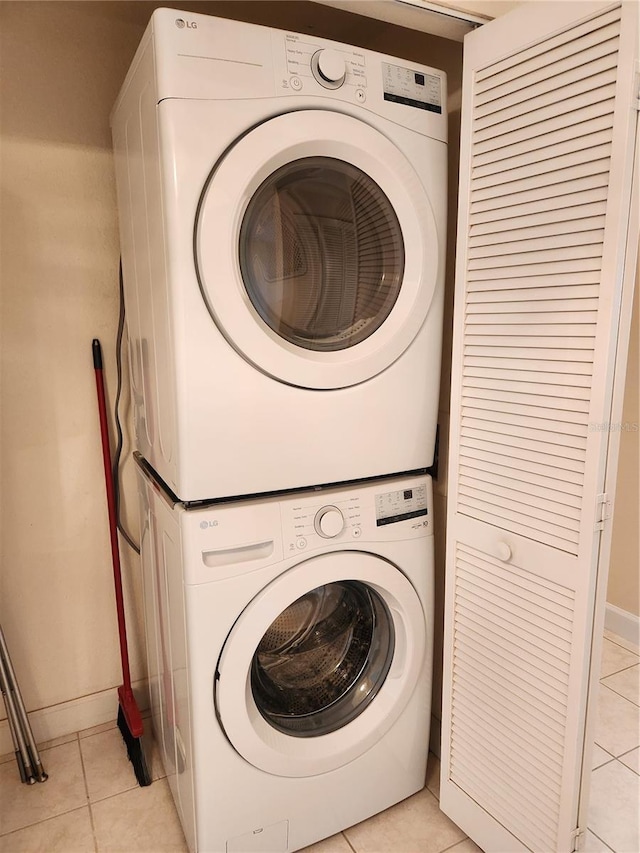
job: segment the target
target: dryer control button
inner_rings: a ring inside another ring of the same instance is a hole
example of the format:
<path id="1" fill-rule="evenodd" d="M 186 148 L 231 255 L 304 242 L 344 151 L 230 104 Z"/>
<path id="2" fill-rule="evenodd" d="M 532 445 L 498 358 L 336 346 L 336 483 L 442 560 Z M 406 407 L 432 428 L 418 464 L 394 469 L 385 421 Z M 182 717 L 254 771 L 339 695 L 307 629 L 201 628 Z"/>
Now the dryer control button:
<path id="1" fill-rule="evenodd" d="M 324 538 L 333 538 L 341 533 L 344 528 L 344 518 L 341 511 L 336 506 L 325 506 L 316 513 L 314 524 L 315 528 L 318 534 Z"/>

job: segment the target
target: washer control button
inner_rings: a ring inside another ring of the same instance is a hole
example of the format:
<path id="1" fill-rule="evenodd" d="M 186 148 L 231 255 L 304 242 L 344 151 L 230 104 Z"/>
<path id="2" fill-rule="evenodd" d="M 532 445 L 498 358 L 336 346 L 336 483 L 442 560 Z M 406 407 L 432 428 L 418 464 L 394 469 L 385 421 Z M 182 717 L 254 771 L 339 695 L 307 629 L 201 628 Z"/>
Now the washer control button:
<path id="1" fill-rule="evenodd" d="M 301 550 L 307 547 L 307 540 L 303 537 L 298 537 L 296 541 L 296 547 Z"/>
<path id="2" fill-rule="evenodd" d="M 356 89 L 355 93 L 355 97 L 358 102 L 363 103 L 366 101 L 366 93 L 364 89 Z"/>
<path id="3" fill-rule="evenodd" d="M 339 535 L 344 528 L 344 518 L 341 511 L 336 506 L 325 506 L 316 513 L 314 524 L 317 533 L 324 538 L 333 538 Z"/>
<path id="4" fill-rule="evenodd" d="M 300 78 L 296 76 L 292 76 L 290 79 L 290 85 L 293 90 L 298 91 L 302 89 L 302 82 Z"/>
<path id="5" fill-rule="evenodd" d="M 336 50 L 329 48 L 318 50 L 312 57 L 311 62 L 311 68 L 313 75 L 318 82 L 326 88 L 335 89 L 340 88 L 344 83 L 346 75 L 346 64 L 342 55 Z"/>
<path id="6" fill-rule="evenodd" d="M 362 531 L 361 527 L 357 526 L 356 526 L 352 528 L 352 535 L 354 538 L 358 538 L 362 535 Z"/>

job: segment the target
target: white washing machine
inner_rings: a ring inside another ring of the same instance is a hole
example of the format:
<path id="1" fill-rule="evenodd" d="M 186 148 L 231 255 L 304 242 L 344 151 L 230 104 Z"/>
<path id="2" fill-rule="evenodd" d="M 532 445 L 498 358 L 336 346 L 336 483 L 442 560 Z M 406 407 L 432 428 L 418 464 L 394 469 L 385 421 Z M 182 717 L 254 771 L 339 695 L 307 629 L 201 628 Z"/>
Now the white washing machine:
<path id="1" fill-rule="evenodd" d="M 446 80 L 443 71 L 315 37 L 161 8 L 154 12 L 115 107 L 112 120 L 138 450 L 177 496 L 186 501 L 270 492 L 428 468 L 432 463 L 438 403 L 445 248 L 446 155 Z"/>
<path id="2" fill-rule="evenodd" d="M 190 850 L 202 853 L 280 853 L 297 850 L 374 815 L 424 787 L 430 722 L 433 597 L 433 548 L 431 479 L 426 475 L 384 479 L 337 489 L 316 489 L 290 495 L 219 503 L 192 510 L 174 502 L 152 477 L 141 472 L 142 550 L 152 719 L 171 788 Z"/>

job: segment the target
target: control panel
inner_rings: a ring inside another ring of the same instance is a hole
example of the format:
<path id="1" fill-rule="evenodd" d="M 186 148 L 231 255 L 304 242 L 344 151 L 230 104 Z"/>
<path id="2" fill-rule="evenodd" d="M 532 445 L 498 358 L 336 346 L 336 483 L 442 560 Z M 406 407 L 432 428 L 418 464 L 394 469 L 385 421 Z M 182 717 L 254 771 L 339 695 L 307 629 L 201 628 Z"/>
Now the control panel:
<path id="1" fill-rule="evenodd" d="M 256 499 L 216 502 L 206 506 L 185 508 L 179 503 L 172 507 L 184 515 L 180 523 L 185 551 L 198 557 L 185 562 L 186 583 L 196 584 L 243 574 L 292 558 L 335 550 L 376 550 L 376 544 L 406 541 L 433 535 L 431 478 L 426 473 L 332 487 L 325 487 L 287 495 L 273 495 Z M 154 500 L 160 500 L 150 485 L 145 485 L 146 493 Z M 148 474 L 141 475 L 141 479 L 148 480 Z"/>
<path id="2" fill-rule="evenodd" d="M 267 104 L 273 97 L 295 100 L 292 109 L 335 109 L 339 104 L 350 107 L 344 112 L 364 118 L 378 117 L 442 142 L 447 142 L 447 91 L 446 74 L 438 69 L 409 60 L 304 33 L 298 33 L 210 16 L 186 13 L 177 18 L 174 9 L 157 9 L 154 13 L 153 40 L 163 47 L 156 50 L 158 99 L 181 99 L 219 101 L 256 100 L 256 123 L 266 116 L 288 110 L 286 104 Z M 264 110 L 257 108 L 258 99 L 264 102 Z"/>
<path id="3" fill-rule="evenodd" d="M 383 96 L 385 101 L 389 101 L 440 114 L 442 113 L 442 87 L 440 77 L 430 74 L 413 70 L 408 67 L 382 62 L 382 70 Z"/>
<path id="4" fill-rule="evenodd" d="M 428 499 L 426 483 L 421 483 L 415 486 L 378 494 L 375 497 L 376 525 L 381 526 L 395 523 L 406 520 L 427 516 L 428 512 Z"/>
<path id="5" fill-rule="evenodd" d="M 425 112 L 446 118 L 443 114 L 443 105 L 445 100 L 444 75 L 434 69 L 391 58 L 347 45 L 316 39 L 308 35 L 280 32 L 274 39 L 274 56 L 277 90 L 283 94 L 327 95 L 375 109 L 391 116 L 404 115 L 406 121 L 422 126 L 432 120 L 425 117 Z"/>
<path id="6" fill-rule="evenodd" d="M 281 88 L 295 91 L 309 90 L 309 84 L 315 82 L 325 89 L 336 90 L 346 86 L 350 87 L 352 96 L 358 101 L 364 100 L 366 87 L 365 56 L 363 51 L 347 46 L 328 47 L 313 41 L 311 37 L 299 34 L 287 33 L 285 37 L 285 45 L 286 71 L 280 84 Z"/>
<path id="7" fill-rule="evenodd" d="M 350 490 L 346 488 L 301 494 L 292 499 L 282 500 L 281 513 L 283 536 L 284 555 L 326 547 L 333 542 L 353 545 L 358 541 L 381 541 L 401 539 L 432 534 L 432 520 L 430 516 L 430 490 L 427 477 L 409 479 L 399 485 L 396 481 L 357 485 Z"/>

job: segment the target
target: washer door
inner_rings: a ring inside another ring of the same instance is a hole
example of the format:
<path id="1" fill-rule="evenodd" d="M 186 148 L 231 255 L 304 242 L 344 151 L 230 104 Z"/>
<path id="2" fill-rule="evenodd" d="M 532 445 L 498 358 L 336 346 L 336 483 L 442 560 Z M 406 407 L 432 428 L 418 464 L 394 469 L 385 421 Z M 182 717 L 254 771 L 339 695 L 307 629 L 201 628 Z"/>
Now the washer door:
<path id="1" fill-rule="evenodd" d="M 423 185 L 409 161 L 385 135 L 352 117 L 319 110 L 306 110 L 278 116 L 252 129 L 224 154 L 212 170 L 200 200 L 195 230 L 195 261 L 202 293 L 214 320 L 231 345 L 256 368 L 285 383 L 317 390 L 344 387 L 366 381 L 391 365 L 412 342 L 427 316 L 437 277 L 437 236 L 434 216 Z"/>
<path id="2" fill-rule="evenodd" d="M 271 774 L 294 777 L 316 775 L 344 765 L 369 749 L 395 722 L 412 695 L 423 663 L 426 639 L 425 617 L 417 592 L 397 567 L 381 558 L 362 552 L 338 552 L 314 557 L 294 567 L 269 584 L 242 612 L 228 637 L 220 658 L 214 691 L 218 718 L 233 747 L 251 764 Z"/>

